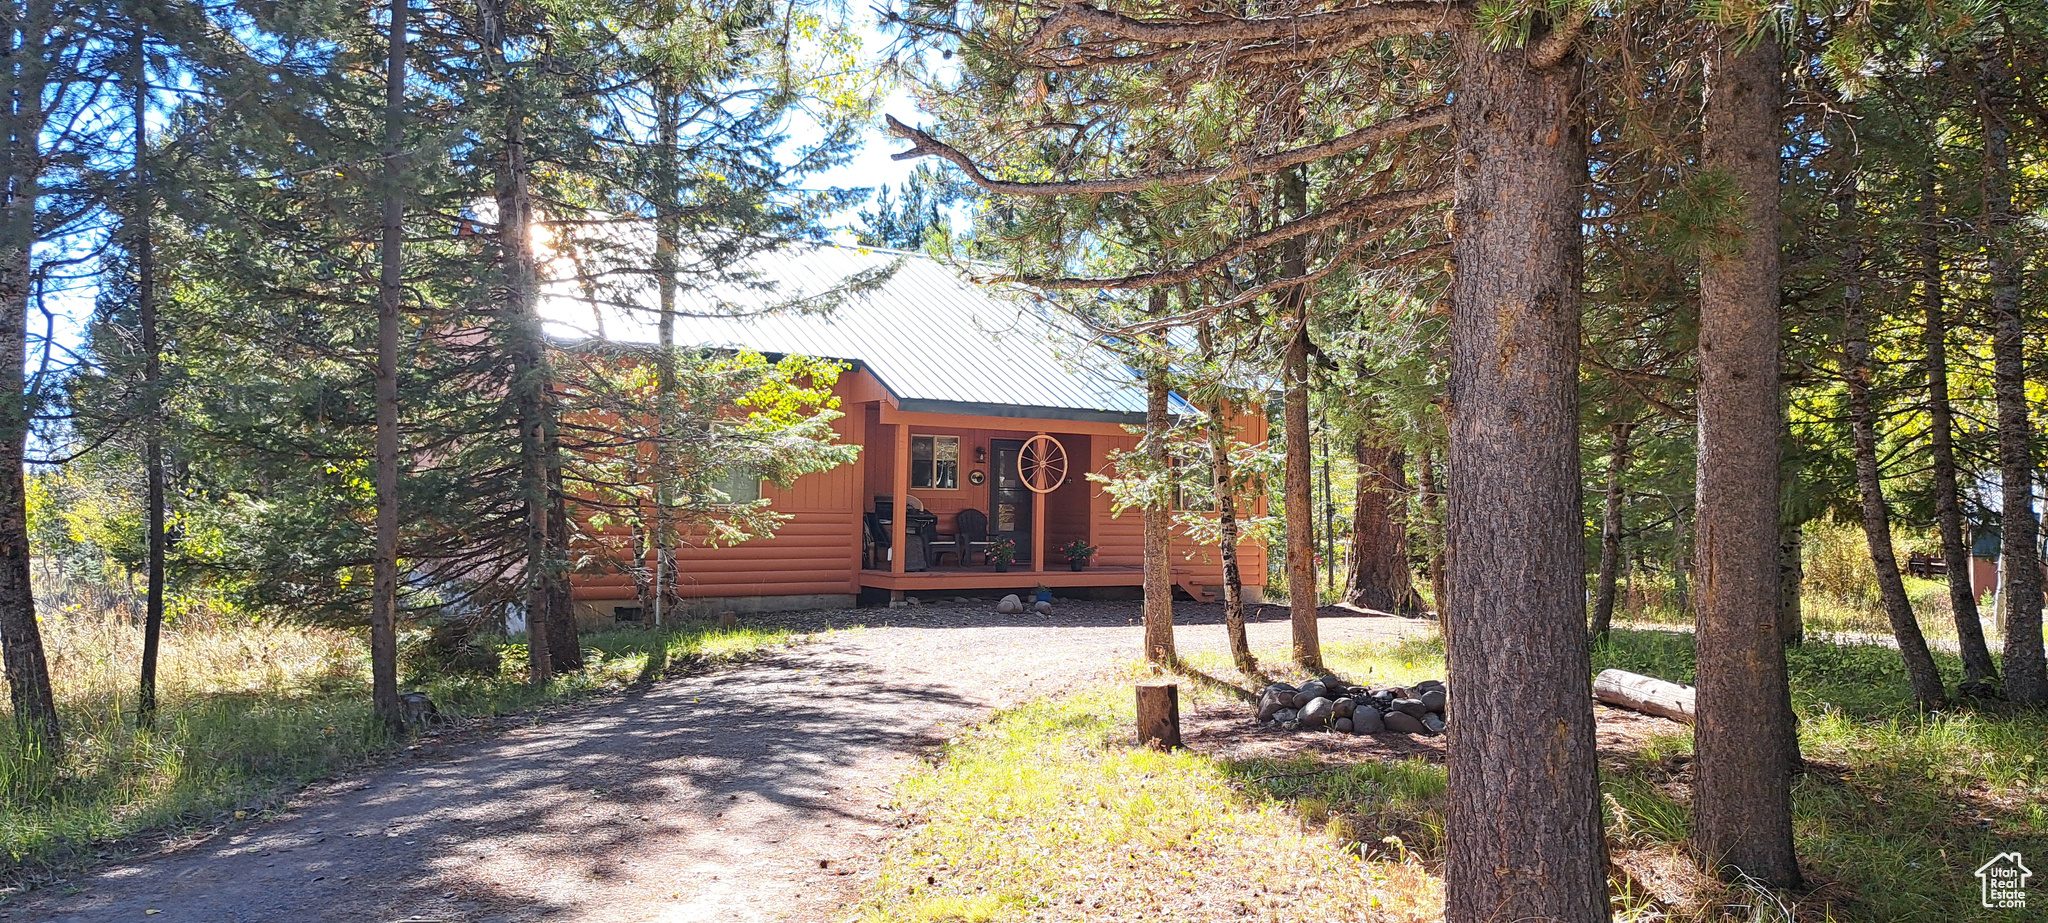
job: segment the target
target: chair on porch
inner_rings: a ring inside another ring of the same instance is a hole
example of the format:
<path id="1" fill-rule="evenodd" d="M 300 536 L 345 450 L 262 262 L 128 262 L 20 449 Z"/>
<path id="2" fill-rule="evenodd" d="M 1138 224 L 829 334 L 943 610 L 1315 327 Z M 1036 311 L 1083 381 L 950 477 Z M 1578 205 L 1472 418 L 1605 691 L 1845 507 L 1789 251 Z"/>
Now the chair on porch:
<path id="1" fill-rule="evenodd" d="M 891 525 L 879 512 L 863 513 L 867 565 L 875 569 L 888 569 L 890 557 L 885 551 L 892 547 Z M 930 553 L 930 534 L 913 522 L 905 524 L 911 527 L 907 533 L 905 565 L 905 572 L 921 572 L 929 569 Z"/>
<path id="2" fill-rule="evenodd" d="M 966 564 L 978 556 L 981 563 L 985 564 L 994 543 L 989 537 L 987 516 L 978 509 L 962 509 L 956 514 L 954 544 L 961 563 Z"/>

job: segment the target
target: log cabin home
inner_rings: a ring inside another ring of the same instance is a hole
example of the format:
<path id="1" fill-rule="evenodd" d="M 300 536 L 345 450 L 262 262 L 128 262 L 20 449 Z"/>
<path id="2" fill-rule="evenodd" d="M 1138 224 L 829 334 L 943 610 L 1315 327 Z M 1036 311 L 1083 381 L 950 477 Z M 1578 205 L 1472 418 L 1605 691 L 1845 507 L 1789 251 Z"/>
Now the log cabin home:
<path id="1" fill-rule="evenodd" d="M 947 264 L 927 257 L 848 246 L 811 245 L 758 260 L 766 286 L 733 286 L 685 295 L 674 320 L 677 344 L 839 360 L 850 366 L 834 388 L 843 416 L 833 424 L 839 439 L 861 448 L 855 463 L 803 476 L 786 488 L 764 480 L 727 484 L 729 496 L 765 499 L 788 520 L 772 535 L 725 547 L 676 546 L 665 580 L 685 603 L 681 616 L 880 604 L 902 600 L 1001 595 L 1043 584 L 1064 595 L 1135 594 L 1143 584 L 1142 512 L 1114 513 L 1110 494 L 1087 474 L 1113 474 L 1113 453 L 1137 449 L 1146 396 L 1136 372 L 1058 313 L 1021 295 L 971 281 Z M 564 343 L 590 338 L 656 343 L 652 294 L 608 303 L 558 290 L 541 305 L 551 336 Z M 647 619 L 629 576 L 579 573 L 571 579 L 579 620 L 587 624 Z M 1171 557 L 1173 584 L 1196 599 L 1214 598 L 1222 584 L 1221 554 L 1177 528 Z M 1264 546 L 1248 540 L 1238 551 L 1247 600 L 1257 602 L 1267 571 Z M 885 272 L 887 277 L 819 311 L 799 307 L 852 277 Z M 1238 414 L 1234 437 L 1255 444 L 1267 439 L 1268 422 L 1262 413 Z M 1099 549 L 1085 568 L 1073 569 L 1060 549 L 1077 539 Z M 987 552 L 1005 539 L 1015 548 L 1015 561 L 1001 572 Z M 1175 396 L 1176 415 L 1194 410 Z M 1264 514 L 1262 498 L 1245 515 Z"/>

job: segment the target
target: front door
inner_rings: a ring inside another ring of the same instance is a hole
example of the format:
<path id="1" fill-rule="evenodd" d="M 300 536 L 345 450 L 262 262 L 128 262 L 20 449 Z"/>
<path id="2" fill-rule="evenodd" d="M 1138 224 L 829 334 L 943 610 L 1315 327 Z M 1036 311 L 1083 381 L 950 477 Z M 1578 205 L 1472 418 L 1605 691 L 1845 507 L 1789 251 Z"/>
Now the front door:
<path id="1" fill-rule="evenodd" d="M 1023 562 L 1029 561 L 1031 550 L 1033 496 L 1020 476 L 1019 463 L 1023 442 L 1018 440 L 993 440 L 990 447 L 994 456 L 993 475 L 990 481 L 990 530 L 992 538 L 1007 538 L 1013 541 L 1017 549 L 1016 561 Z"/>

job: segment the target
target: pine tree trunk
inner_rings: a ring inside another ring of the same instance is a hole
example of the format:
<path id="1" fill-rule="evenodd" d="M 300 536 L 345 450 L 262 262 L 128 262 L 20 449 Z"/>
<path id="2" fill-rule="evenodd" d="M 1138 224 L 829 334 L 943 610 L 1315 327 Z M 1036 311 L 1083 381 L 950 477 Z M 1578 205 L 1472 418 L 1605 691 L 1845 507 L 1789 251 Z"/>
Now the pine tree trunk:
<path id="1" fill-rule="evenodd" d="M 1960 508 L 1957 468 L 1953 442 L 1954 428 L 1946 359 L 1947 327 L 1936 182 L 1932 168 L 1923 170 L 1916 243 L 1921 301 L 1925 316 L 1924 346 L 1929 388 L 1929 434 L 1932 483 L 1950 598 L 1965 675 L 1957 690 L 1964 695 L 1983 695 L 1998 692 L 1998 674 L 1983 631 L 1972 575 L 1970 545 Z"/>
<path id="2" fill-rule="evenodd" d="M 1879 467 L 1875 402 L 1871 393 L 1872 377 L 1869 319 L 1864 301 L 1856 194 L 1852 185 L 1838 196 L 1842 223 L 1849 234 L 1843 257 L 1844 288 L 1843 297 L 1844 332 L 1843 357 L 1853 444 L 1854 465 L 1861 504 L 1862 524 L 1880 590 L 1881 600 L 1906 668 L 1912 693 L 1921 710 L 1933 710 L 1941 705 L 1945 694 L 1941 677 L 1913 613 L 1898 566 Z"/>
<path id="3" fill-rule="evenodd" d="M 5 224 L 0 241 L 0 394 L 6 398 L 0 401 L 0 643 L 15 721 L 24 753 L 54 760 L 61 757 L 63 742 L 38 621 L 30 575 L 30 545 L 26 515 L 24 461 L 28 424 L 25 402 L 26 323 L 32 289 L 30 249 L 36 236 L 33 219 L 38 193 L 35 177 L 18 168 L 33 155 L 34 132 L 23 141 L 18 133 L 8 148 L 9 168 L 16 187 L 0 215 Z"/>
<path id="4" fill-rule="evenodd" d="M 1453 122 L 1461 152 L 1456 177 L 1448 493 L 1452 614 L 1448 639 L 1449 684 L 1458 702 L 1449 744 L 1449 802 L 1445 827 L 1447 923 L 1537 920 L 1578 923 L 1609 920 L 1606 861 L 1596 769 L 1585 613 L 1577 400 L 1581 279 L 1581 218 L 1587 181 L 1579 54 L 1538 69 L 1522 47 L 1493 51 L 1487 38 L 1469 29 L 1458 38 L 1461 61 Z"/>
<path id="5" fill-rule="evenodd" d="M 136 295 L 144 361 L 144 458 L 146 489 L 145 529 L 147 542 L 145 612 L 136 722 L 137 728 L 153 728 L 157 711 L 156 677 L 165 607 L 165 472 L 162 460 L 163 449 L 162 398 L 160 393 L 161 363 L 157 314 L 153 223 L 154 203 L 149 184 L 148 151 L 148 113 L 150 93 L 147 66 L 147 31 L 139 23 L 133 27 L 131 46 L 132 61 L 133 121 L 134 228 L 129 247 L 137 267 Z"/>
<path id="6" fill-rule="evenodd" d="M 1406 520 L 1398 512 L 1399 505 L 1406 502 L 1407 489 L 1403 472 L 1405 462 L 1401 452 L 1362 436 L 1353 445 L 1359 471 L 1355 490 L 1350 567 L 1346 582 L 1345 602 L 1369 610 L 1406 614 L 1418 607 L 1408 560 Z"/>
<path id="7" fill-rule="evenodd" d="M 1781 644 L 1789 646 L 1803 644 L 1804 638 L 1803 613 L 1803 524 L 1788 516 L 1781 515 L 1778 540 L 1779 581 L 1778 632 Z"/>
<path id="8" fill-rule="evenodd" d="M 1316 575 L 1308 380 L 1308 344 L 1306 293 L 1298 289 L 1289 296 L 1295 328 L 1285 353 L 1283 372 L 1283 425 L 1285 433 L 1283 498 L 1286 514 L 1286 560 L 1291 617 L 1293 660 L 1304 669 L 1317 673 L 1324 669 L 1319 640 Z"/>
<path id="9" fill-rule="evenodd" d="M 373 709 L 394 734 L 404 732 L 404 714 L 397 687 L 396 635 L 400 512 L 398 357 L 403 293 L 404 169 L 403 146 L 409 0 L 394 0 L 391 7 L 386 83 L 382 229 L 379 247 L 378 359 L 375 385 L 376 419 L 375 449 L 376 519 L 370 634 Z"/>
<path id="10" fill-rule="evenodd" d="M 552 668 L 559 672 L 577 671 L 585 666 L 574 609 L 572 587 L 566 578 L 570 535 L 559 438 L 553 438 L 548 444 L 550 506 L 548 532 L 551 573 L 559 576 L 549 581 L 549 614 L 551 620 L 548 631 Z"/>
<path id="11" fill-rule="evenodd" d="M 1621 553 L 1622 509 L 1622 478 L 1628 466 L 1634 422 L 1614 423 L 1610 429 L 1610 453 L 1604 496 L 1601 538 L 1601 554 L 1597 576 L 1594 606 L 1591 618 L 1591 634 L 1596 643 L 1605 643 L 1610 633 L 1616 600 Z"/>
<path id="12" fill-rule="evenodd" d="M 1229 647 L 1233 661 L 1239 671 L 1249 676 L 1257 674 L 1259 664 L 1250 650 L 1238 550 L 1240 531 L 1236 510 L 1235 474 L 1230 451 L 1231 424 L 1220 386 L 1212 395 L 1206 408 L 1209 418 L 1208 434 L 1212 480 L 1219 525 L 1219 554 L 1222 566 L 1224 618 Z M 1206 322 L 1197 332 L 1205 363 L 1214 363 L 1213 329 Z"/>
<path id="13" fill-rule="evenodd" d="M 1791 829 L 1789 699 L 1784 649 L 1777 627 L 1780 429 L 1779 358 L 1779 167 L 1781 53 L 1774 39 L 1750 40 L 1735 28 L 1723 28 L 1709 56 L 1702 161 L 1707 169 L 1727 172 L 1741 197 L 1741 226 L 1728 253 L 1709 254 L 1701 266 L 1695 593 L 1699 718 L 1696 728 L 1694 839 L 1707 866 L 1719 872 L 1745 874 L 1773 888 L 1792 888 L 1800 882 Z"/>
<path id="14" fill-rule="evenodd" d="M 1172 510 L 1163 496 L 1145 505 L 1143 520 L 1144 559 L 1144 595 L 1143 610 L 1145 657 L 1148 662 L 1161 667 L 1177 664 L 1173 623 L 1171 563 L 1171 540 Z M 1148 400 L 1143 448 L 1152 471 L 1167 472 L 1171 462 L 1168 443 L 1170 382 L 1163 357 L 1152 357 L 1147 359 L 1146 374 Z M 1158 313 L 1163 313 L 1164 304 L 1158 304 Z"/>
<path id="15" fill-rule="evenodd" d="M 537 311 L 538 276 L 529 238 L 533 219 L 529 169 L 526 157 L 523 103 L 518 80 L 510 74 L 502 53 L 507 41 L 504 0 L 487 0 L 478 5 L 484 49 L 491 72 L 504 83 L 507 96 L 497 171 L 498 242 L 504 297 L 501 325 L 512 367 L 509 399 L 519 441 L 520 473 L 516 484 L 524 507 L 522 538 L 525 561 L 526 601 L 530 679 L 538 685 L 554 676 L 551 606 L 556 575 L 549 532 L 552 504 L 549 453 L 553 427 L 549 415 L 552 380 L 544 333 Z"/>
<path id="16" fill-rule="evenodd" d="M 1447 638 L 1449 633 L 1447 614 L 1450 610 L 1450 605 L 1446 556 L 1447 539 L 1442 512 L 1433 454 L 1430 446 L 1426 442 L 1418 458 L 1418 490 L 1421 496 L 1425 526 L 1431 539 L 1428 560 L 1428 574 L 1440 628 Z"/>
<path id="17" fill-rule="evenodd" d="M 0 367 L 0 473 L 0 657 L 4 662 L 14 716 L 24 755 L 61 759 L 63 742 L 36 611 L 30 572 L 31 550 L 27 523 L 24 462 L 29 423 L 25 393 L 26 331 L 34 289 L 31 251 L 38 239 L 37 217 L 44 166 L 40 143 L 47 116 L 41 83 L 32 75 L 18 83 L 12 105 L 0 106 L 0 145 L 4 145 L 7 183 L 0 185 Z M 0 30 L 0 52 L 9 57 L 23 54 L 24 35 L 14 29 Z"/>
<path id="18" fill-rule="evenodd" d="M 2008 145 L 2010 130 L 2006 115 L 2010 80 L 2003 43 L 1989 41 L 1982 50 L 1979 86 L 1984 138 L 1983 191 L 1986 262 L 1993 327 L 1994 385 L 2001 486 L 2001 524 L 2005 606 L 2003 668 L 2005 693 L 2013 702 L 2048 705 L 2048 657 L 2044 657 L 2042 626 L 2043 598 L 2037 537 L 2039 525 L 2034 505 L 2035 474 L 2031 452 L 2032 436 L 2026 390 L 2025 327 L 2021 294 L 2021 261 L 2014 240 L 2015 217 Z"/>
<path id="19" fill-rule="evenodd" d="M 655 572 L 653 609 L 658 625 L 680 598 L 669 589 L 676 584 L 675 563 L 671 552 L 670 487 L 677 476 L 668 453 L 667 422 L 673 418 L 676 387 L 675 344 L 678 239 L 681 225 L 679 195 L 680 181 L 677 144 L 682 116 L 673 80 L 665 72 L 655 81 L 657 150 L 656 235 L 654 255 L 658 301 L 657 405 L 656 434 L 652 465 L 655 487 L 654 540 Z"/>

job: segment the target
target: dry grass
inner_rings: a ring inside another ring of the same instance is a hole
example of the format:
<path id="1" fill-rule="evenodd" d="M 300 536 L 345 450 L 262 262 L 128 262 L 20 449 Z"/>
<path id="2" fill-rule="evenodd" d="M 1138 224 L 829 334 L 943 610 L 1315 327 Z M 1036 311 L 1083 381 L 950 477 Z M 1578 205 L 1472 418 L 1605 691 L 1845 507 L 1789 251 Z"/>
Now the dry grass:
<path id="1" fill-rule="evenodd" d="M 944 749 L 936 763 L 906 782 L 898 806 L 907 833 L 886 855 L 877 887 L 850 915 L 856 921 L 1174 920 L 1178 921 L 1433 920 L 1440 916 L 1444 782 L 1440 740 L 1278 734 L 1250 728 L 1243 704 L 1210 682 L 1182 684 L 1186 751 L 1163 755 L 1131 746 L 1132 707 L 1125 681 L 1015 708 Z M 1976 903 L 1975 866 L 2000 850 L 2048 854 L 2048 777 L 2035 757 L 2048 726 L 2039 713 L 1992 711 L 1920 716 L 1910 713 L 1897 653 L 1881 647 L 1811 643 L 1793 652 L 1792 666 L 1809 770 L 1795 787 L 1795 828 L 1811 891 L 1792 896 L 1702 874 L 1689 853 L 1691 733 L 1682 725 L 1602 708 L 1600 740 L 1614 914 L 1619 921 L 1945 921 L 1964 918 L 2020 923 L 2026 912 L 1985 912 Z M 1406 682 L 1444 674 L 1440 641 L 1326 648 L 1326 657 L 1340 675 L 1378 682 Z M 1690 637 L 1679 633 L 1622 631 L 1595 662 L 1690 681 Z M 1228 664 L 1218 657 L 1193 664 L 1212 675 L 1227 675 Z"/>

